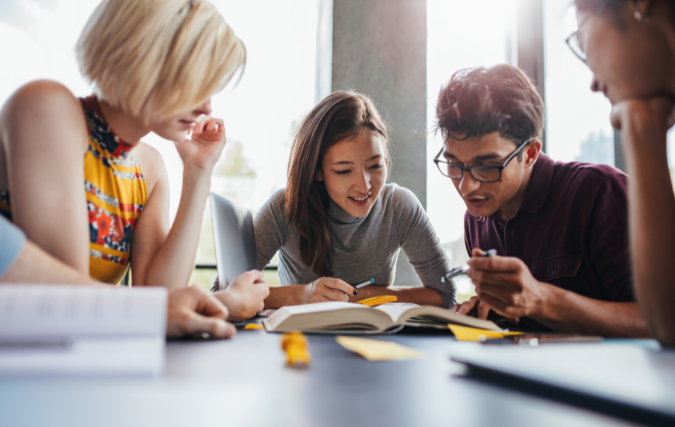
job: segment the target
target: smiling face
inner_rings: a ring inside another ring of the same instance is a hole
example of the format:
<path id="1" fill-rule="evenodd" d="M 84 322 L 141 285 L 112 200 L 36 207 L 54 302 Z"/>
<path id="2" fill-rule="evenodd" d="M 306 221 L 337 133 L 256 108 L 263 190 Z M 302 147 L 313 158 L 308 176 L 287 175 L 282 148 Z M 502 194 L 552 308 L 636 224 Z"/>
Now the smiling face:
<path id="1" fill-rule="evenodd" d="M 387 177 L 387 164 L 385 154 L 384 140 L 380 134 L 368 128 L 363 128 L 356 137 L 342 141 L 329 148 L 322 161 L 322 171 L 318 174 L 317 179 L 323 181 L 327 192 L 331 199 L 341 208 L 355 218 L 362 218 L 367 216 L 380 194 Z"/>
<path id="2" fill-rule="evenodd" d="M 661 95 L 675 96 L 673 53 L 662 25 L 658 22 L 661 18 L 656 10 L 652 12 L 653 18 L 641 22 L 634 17 L 635 7 L 630 1 L 617 6 L 616 16 L 613 12 L 598 13 L 582 10 L 577 10 L 578 31 L 577 35 L 581 47 L 587 55 L 587 63 L 594 74 L 591 89 L 598 92 L 603 92 L 613 105 L 627 99 L 640 98 L 648 98 Z"/>
<path id="3" fill-rule="evenodd" d="M 178 142 L 184 140 L 194 127 L 197 121 L 201 116 L 210 115 L 212 111 L 210 99 L 193 109 L 173 116 L 158 122 L 151 123 L 149 127 L 152 132 L 165 139 Z"/>
<path id="4" fill-rule="evenodd" d="M 464 201 L 470 214 L 476 217 L 489 217 L 496 213 L 501 221 L 505 222 L 519 210 L 524 198 L 525 192 L 533 166 L 538 156 L 541 144 L 535 140 L 525 147 L 520 162 L 518 157 L 513 158 L 502 171 L 501 181 L 485 183 L 476 180 L 465 170 L 461 179 L 451 179 L 456 189 Z M 475 166 L 502 165 L 505 161 L 517 148 L 516 144 L 501 136 L 497 131 L 486 135 L 459 140 L 451 137 L 447 139 L 444 145 L 443 157 L 447 161 L 464 167 Z"/>

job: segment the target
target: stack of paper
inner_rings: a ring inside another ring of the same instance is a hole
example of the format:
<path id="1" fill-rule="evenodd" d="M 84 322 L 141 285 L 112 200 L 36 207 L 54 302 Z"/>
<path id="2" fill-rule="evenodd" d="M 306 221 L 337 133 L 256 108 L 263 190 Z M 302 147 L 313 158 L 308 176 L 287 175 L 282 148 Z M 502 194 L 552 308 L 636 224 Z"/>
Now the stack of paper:
<path id="1" fill-rule="evenodd" d="M 0 289 L 0 375 L 42 375 L 46 374 L 67 375 L 156 375 L 162 372 L 164 364 L 167 296 L 166 288 L 135 288 L 67 286 L 3 285 Z"/>

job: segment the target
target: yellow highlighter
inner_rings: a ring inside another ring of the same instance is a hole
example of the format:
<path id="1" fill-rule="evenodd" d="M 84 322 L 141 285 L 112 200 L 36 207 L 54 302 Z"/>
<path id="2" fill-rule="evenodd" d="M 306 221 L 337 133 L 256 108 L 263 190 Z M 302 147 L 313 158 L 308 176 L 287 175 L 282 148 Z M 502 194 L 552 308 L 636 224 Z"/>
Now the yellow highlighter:
<path id="1" fill-rule="evenodd" d="M 249 323 L 245 325 L 244 329 L 247 330 L 257 330 L 264 329 L 263 325 L 253 323 Z"/>
<path id="2" fill-rule="evenodd" d="M 356 303 L 365 305 L 371 307 L 391 302 L 397 302 L 397 296 L 387 295 L 378 296 L 369 298 L 358 301 Z"/>
<path id="3" fill-rule="evenodd" d="M 311 356 L 309 350 L 309 346 L 305 335 L 300 332 L 292 332 L 288 333 L 284 333 L 281 340 L 282 348 L 286 354 L 286 366 L 294 368 L 308 368 L 311 362 Z"/>

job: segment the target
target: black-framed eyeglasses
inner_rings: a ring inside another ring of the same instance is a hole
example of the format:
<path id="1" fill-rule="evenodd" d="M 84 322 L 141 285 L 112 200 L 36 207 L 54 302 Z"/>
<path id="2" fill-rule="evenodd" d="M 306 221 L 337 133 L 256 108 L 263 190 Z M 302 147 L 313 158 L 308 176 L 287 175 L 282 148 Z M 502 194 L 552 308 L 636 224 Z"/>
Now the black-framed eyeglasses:
<path id="1" fill-rule="evenodd" d="M 569 36 L 565 40 L 566 43 L 575 56 L 587 65 L 587 58 L 586 54 L 582 48 L 578 38 L 578 31 L 575 31 Z"/>
<path id="2" fill-rule="evenodd" d="M 537 138 L 533 137 L 524 142 L 513 152 L 509 156 L 502 165 L 482 165 L 465 167 L 440 159 L 441 154 L 443 153 L 444 147 L 438 153 L 433 160 L 441 173 L 445 176 L 455 180 L 462 179 L 464 171 L 468 171 L 474 179 L 480 182 L 487 183 L 501 181 L 502 172 L 511 160 L 524 150 L 527 145 Z"/>

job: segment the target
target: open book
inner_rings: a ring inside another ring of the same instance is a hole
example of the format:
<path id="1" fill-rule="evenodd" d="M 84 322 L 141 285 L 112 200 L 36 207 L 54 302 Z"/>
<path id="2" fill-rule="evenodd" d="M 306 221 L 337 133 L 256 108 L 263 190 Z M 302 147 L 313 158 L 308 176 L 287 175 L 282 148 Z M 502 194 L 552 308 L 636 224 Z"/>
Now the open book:
<path id="1" fill-rule="evenodd" d="M 157 375 L 163 370 L 164 358 L 167 302 L 167 291 L 163 288 L 135 288 L 44 285 L 0 285 L 0 375 Z"/>
<path id="2" fill-rule="evenodd" d="M 271 332 L 343 330 L 349 329 L 383 331 L 399 325 L 404 325 L 406 321 L 415 318 L 422 318 L 445 324 L 449 323 L 496 331 L 502 331 L 495 323 L 455 313 L 438 307 L 428 306 L 421 306 L 410 303 L 389 303 L 374 307 L 369 307 L 359 304 L 343 302 L 326 302 L 312 304 L 283 307 L 262 322 L 266 330 Z"/>

